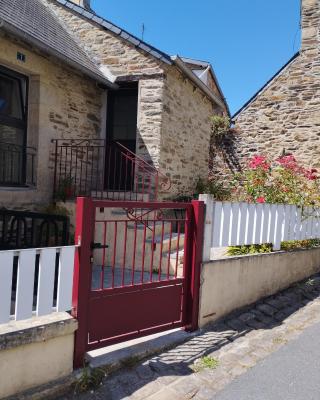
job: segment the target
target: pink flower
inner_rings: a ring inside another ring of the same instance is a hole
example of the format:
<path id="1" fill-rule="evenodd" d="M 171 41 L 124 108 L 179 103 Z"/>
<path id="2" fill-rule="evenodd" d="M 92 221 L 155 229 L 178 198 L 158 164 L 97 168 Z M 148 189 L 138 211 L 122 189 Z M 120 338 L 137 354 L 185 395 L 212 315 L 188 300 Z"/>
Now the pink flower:
<path id="1" fill-rule="evenodd" d="M 312 169 L 310 170 L 306 170 L 304 176 L 305 174 L 305 177 L 309 180 L 314 180 L 318 179 L 318 176 L 316 174 L 317 170 L 316 169 Z"/>
<path id="2" fill-rule="evenodd" d="M 288 156 L 283 156 L 279 157 L 276 161 L 278 163 L 284 168 L 286 168 L 295 171 L 299 168 L 297 164 L 297 162 L 294 156 L 292 155 L 286 155 Z"/>
<path id="3" fill-rule="evenodd" d="M 257 203 L 265 203 L 266 202 L 265 198 L 261 196 L 262 197 L 258 197 L 256 200 Z"/>
<path id="4" fill-rule="evenodd" d="M 267 161 L 266 157 L 264 156 L 254 155 L 249 161 L 249 168 L 254 169 L 261 168 L 265 170 L 269 170 L 270 169 L 270 165 Z"/>

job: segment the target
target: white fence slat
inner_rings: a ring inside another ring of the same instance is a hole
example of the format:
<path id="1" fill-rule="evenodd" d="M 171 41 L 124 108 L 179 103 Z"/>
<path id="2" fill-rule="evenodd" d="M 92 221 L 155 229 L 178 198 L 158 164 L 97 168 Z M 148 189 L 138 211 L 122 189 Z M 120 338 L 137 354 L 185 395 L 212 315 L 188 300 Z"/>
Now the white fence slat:
<path id="1" fill-rule="evenodd" d="M 268 242 L 269 232 L 270 214 L 270 205 L 268 204 L 262 204 L 262 220 L 263 220 L 262 224 L 261 243 L 266 243 Z"/>
<path id="2" fill-rule="evenodd" d="M 306 214 L 306 209 L 304 209 L 302 214 L 301 221 L 301 225 L 300 240 L 303 240 L 307 238 L 307 232 L 308 218 Z"/>
<path id="3" fill-rule="evenodd" d="M 261 242 L 263 226 L 262 211 L 263 213 L 263 205 L 261 204 L 256 204 L 255 211 L 255 223 L 254 242 L 256 244 L 260 244 L 263 242 Z"/>
<path id="4" fill-rule="evenodd" d="M 213 213 L 212 234 L 212 243 L 211 247 L 219 247 L 221 242 L 220 240 L 221 236 L 222 226 L 222 203 L 217 201 L 214 205 L 213 209 Z"/>
<path id="5" fill-rule="evenodd" d="M 240 204 L 240 208 L 239 227 L 239 234 L 238 245 L 244 245 L 246 242 L 247 220 L 248 222 L 248 204 L 243 202 L 241 203 Z"/>
<path id="6" fill-rule="evenodd" d="M 310 239 L 312 238 L 312 233 L 313 215 L 313 209 L 312 207 L 308 207 L 307 214 L 308 218 L 307 223 L 307 238 Z"/>
<path id="7" fill-rule="evenodd" d="M 295 240 L 295 230 L 297 219 L 297 207 L 292 205 L 293 206 L 290 206 L 291 211 L 290 212 L 290 220 L 288 237 L 287 241 L 291 241 Z"/>
<path id="8" fill-rule="evenodd" d="M 36 249 L 26 250 L 21 250 L 19 254 L 18 268 L 16 302 L 15 317 L 16 321 L 26 319 L 32 317 L 33 295 L 35 274 L 35 269 Z"/>
<path id="9" fill-rule="evenodd" d="M 291 206 L 289 205 L 285 205 L 284 208 L 284 219 L 281 237 L 281 241 L 288 241 L 289 239 L 290 220 L 291 214 Z"/>
<path id="10" fill-rule="evenodd" d="M 56 250 L 51 248 L 42 249 L 40 254 L 39 271 L 38 285 L 37 308 L 36 312 L 38 316 L 46 315 L 52 313 L 55 272 Z"/>
<path id="11" fill-rule="evenodd" d="M 72 291 L 73 279 L 74 263 L 75 247 L 63 247 L 60 252 L 59 269 L 58 289 L 57 302 L 57 310 L 58 312 L 70 310 L 72 305 Z"/>
<path id="12" fill-rule="evenodd" d="M 237 245 L 238 242 L 239 226 L 240 207 L 239 203 L 232 203 L 232 215 L 231 230 L 231 234 L 230 245 L 233 246 Z"/>
<path id="13" fill-rule="evenodd" d="M 319 238 L 320 232 L 320 220 L 318 215 L 318 211 L 316 214 L 315 221 L 314 239 L 315 238 Z"/>
<path id="14" fill-rule="evenodd" d="M 270 217 L 269 228 L 268 243 L 275 243 L 275 239 L 276 223 L 276 217 L 277 205 L 275 204 L 271 204 L 270 207 Z"/>
<path id="15" fill-rule="evenodd" d="M 223 202 L 222 213 L 222 228 L 223 226 L 222 233 L 221 246 L 224 247 L 229 245 L 230 241 L 230 235 L 231 215 L 231 203 L 227 202 Z"/>
<path id="16" fill-rule="evenodd" d="M 276 210 L 276 218 L 275 231 L 274 244 L 273 249 L 276 250 L 280 250 L 281 248 L 281 242 L 282 232 L 284 221 L 284 206 L 282 205 L 277 205 Z"/>
<path id="17" fill-rule="evenodd" d="M 13 252 L 8 251 L 0 252 L 0 324 L 9 322 L 10 318 L 11 298 L 12 283 L 13 265 Z"/>
<path id="18" fill-rule="evenodd" d="M 296 214 L 296 220 L 295 227 L 294 240 L 300 240 L 301 236 L 302 224 L 301 208 L 297 207 Z"/>
<path id="19" fill-rule="evenodd" d="M 253 244 L 254 236 L 254 231 L 255 213 L 255 204 L 249 204 L 248 207 L 248 218 L 247 225 L 246 240 L 246 244 L 251 245 L 249 244 Z"/>

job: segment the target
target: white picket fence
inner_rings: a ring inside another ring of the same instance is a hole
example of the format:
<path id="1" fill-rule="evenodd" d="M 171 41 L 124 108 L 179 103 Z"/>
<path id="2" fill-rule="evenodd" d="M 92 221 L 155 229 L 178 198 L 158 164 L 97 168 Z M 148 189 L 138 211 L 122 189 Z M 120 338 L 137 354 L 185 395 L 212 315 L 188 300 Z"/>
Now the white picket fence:
<path id="1" fill-rule="evenodd" d="M 12 320 L 22 320 L 30 318 L 35 315 L 42 316 L 56 312 L 67 311 L 71 309 L 74 262 L 75 246 L 67 246 L 65 247 L 3 251 L 0 252 L 0 324 L 7 323 Z M 56 285 L 58 291 L 54 297 L 54 289 Z M 34 284 L 37 276 L 37 285 Z"/>
<path id="2" fill-rule="evenodd" d="M 274 250 L 280 250 L 282 241 L 299 240 L 320 238 L 320 209 L 316 209 L 312 207 L 306 207 L 302 209 L 294 205 L 274 204 L 252 204 L 241 202 L 237 203 L 225 202 L 216 202 L 208 195 L 200 195 L 200 200 L 203 200 L 206 204 L 205 232 L 203 257 L 205 261 L 210 261 L 213 248 L 232 246 L 271 243 Z"/>

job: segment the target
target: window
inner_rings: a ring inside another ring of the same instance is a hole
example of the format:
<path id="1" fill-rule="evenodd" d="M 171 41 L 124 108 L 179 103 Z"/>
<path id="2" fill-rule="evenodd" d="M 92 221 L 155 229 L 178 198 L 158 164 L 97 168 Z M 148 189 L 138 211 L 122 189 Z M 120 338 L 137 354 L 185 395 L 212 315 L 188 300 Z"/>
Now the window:
<path id="1" fill-rule="evenodd" d="M 27 157 L 27 149 L 26 145 L 27 133 L 27 100 L 28 78 L 0 66 L 0 185 L 26 185 Z"/>

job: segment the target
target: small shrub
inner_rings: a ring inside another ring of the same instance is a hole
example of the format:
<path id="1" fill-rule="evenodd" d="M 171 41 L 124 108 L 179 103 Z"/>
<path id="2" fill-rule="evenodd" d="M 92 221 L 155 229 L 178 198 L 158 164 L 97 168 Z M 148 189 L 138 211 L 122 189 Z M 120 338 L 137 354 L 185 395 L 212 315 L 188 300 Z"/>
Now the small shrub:
<path id="1" fill-rule="evenodd" d="M 231 195 L 231 190 L 230 188 L 225 186 L 221 183 L 217 182 L 213 180 L 206 180 L 206 181 L 200 178 L 199 177 L 196 186 L 194 196 L 194 198 L 198 198 L 199 194 L 209 194 L 213 196 L 215 200 L 220 201 L 225 201 L 230 199 Z"/>
<path id="2" fill-rule="evenodd" d="M 259 245 L 252 245 L 232 246 L 228 247 L 227 251 L 227 255 L 232 256 L 263 253 L 268 253 L 272 252 L 272 245 L 270 244 L 263 244 Z"/>
<path id="3" fill-rule="evenodd" d="M 202 371 L 204 369 L 216 369 L 219 365 L 219 360 L 218 360 L 215 358 L 209 356 L 205 356 L 196 361 L 197 362 L 193 365 L 193 369 L 195 372 L 199 372 Z"/>
<path id="4" fill-rule="evenodd" d="M 106 375 L 105 371 L 104 370 L 100 368 L 92 369 L 88 367 L 84 367 L 86 368 L 83 368 L 82 373 L 75 385 L 75 393 L 77 394 L 85 392 L 90 390 L 94 390 L 98 388 L 101 384 L 103 379 Z"/>
<path id="5" fill-rule="evenodd" d="M 251 254 L 268 253 L 273 252 L 272 244 L 261 244 L 257 245 L 253 245 L 233 246 L 228 247 L 227 251 L 227 255 L 231 256 L 235 256 Z M 309 240 L 293 241 L 287 241 L 281 243 L 281 250 L 286 251 L 298 249 L 305 249 L 319 247 L 320 245 L 320 239 L 307 239 Z"/>

